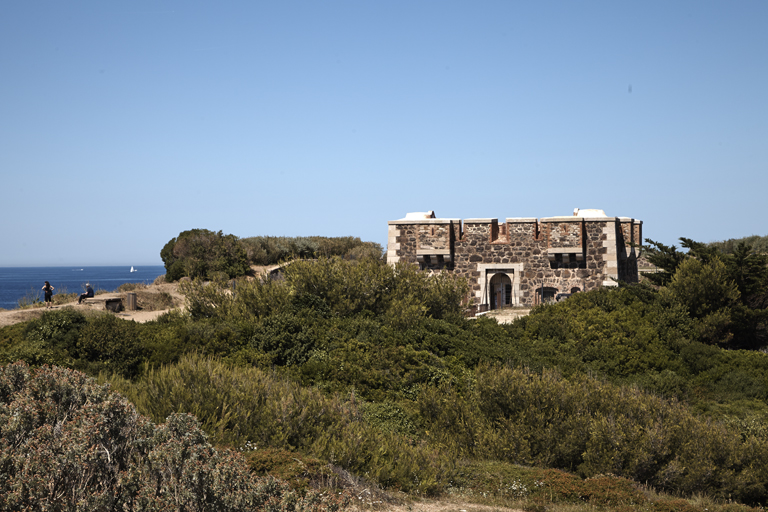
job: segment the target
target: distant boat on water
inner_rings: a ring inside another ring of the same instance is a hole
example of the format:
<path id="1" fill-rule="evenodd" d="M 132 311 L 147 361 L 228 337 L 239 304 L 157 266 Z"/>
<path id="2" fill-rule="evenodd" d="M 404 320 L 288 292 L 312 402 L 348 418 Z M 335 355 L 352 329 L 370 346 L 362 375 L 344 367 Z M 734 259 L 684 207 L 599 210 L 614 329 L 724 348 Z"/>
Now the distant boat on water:
<path id="1" fill-rule="evenodd" d="M 138 271 L 136 268 L 135 270 L 133 266 L 131 266 L 130 272 L 136 272 Z"/>

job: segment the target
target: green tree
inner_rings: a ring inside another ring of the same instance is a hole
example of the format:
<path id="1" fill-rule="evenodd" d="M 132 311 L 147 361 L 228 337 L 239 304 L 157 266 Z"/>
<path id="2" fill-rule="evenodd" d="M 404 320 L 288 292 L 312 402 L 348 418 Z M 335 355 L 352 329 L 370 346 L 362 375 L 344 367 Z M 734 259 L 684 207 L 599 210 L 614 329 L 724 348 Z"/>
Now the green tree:
<path id="1" fill-rule="evenodd" d="M 768 308 L 768 255 L 756 253 L 750 245 L 740 242 L 726 260 L 729 273 L 735 281 L 738 287 L 745 305 L 753 309 L 763 309 Z"/>
<path id="2" fill-rule="evenodd" d="M 669 285 L 682 263 L 689 259 L 694 259 L 704 264 L 712 264 L 716 259 L 724 264 L 727 279 L 734 282 L 739 292 L 739 302 L 726 310 L 711 311 L 702 316 L 692 312 L 692 316 L 699 322 L 699 327 L 709 332 L 704 338 L 723 335 L 722 327 L 730 323 L 728 330 L 732 338 L 731 346 L 735 347 L 753 349 L 764 347 L 768 342 L 768 255 L 755 251 L 747 241 L 755 240 L 760 241 L 760 237 L 751 237 L 742 240 L 705 244 L 681 236 L 681 245 L 687 252 L 678 251 L 676 247 L 647 240 L 646 258 L 662 271 L 645 276 L 655 285 L 664 286 Z M 677 295 L 683 293 L 678 285 Z M 689 305 L 690 301 L 682 301 Z"/>
<path id="3" fill-rule="evenodd" d="M 249 269 L 247 255 L 245 247 L 237 237 L 231 234 L 225 235 L 221 231 L 215 232 L 204 229 L 195 229 L 181 232 L 178 237 L 171 239 L 160 252 L 166 268 L 166 278 L 171 282 L 183 277 L 211 279 L 216 273 L 226 274 L 228 278 L 232 278 L 245 275 Z"/>
<path id="4" fill-rule="evenodd" d="M 680 264 L 663 294 L 687 309 L 691 317 L 696 320 L 696 330 L 701 340 L 710 343 L 722 343 L 730 341 L 733 336 L 731 329 L 733 309 L 738 306 L 740 295 L 737 285 L 730 277 L 724 263 L 715 256 L 708 264 L 694 258 L 687 258 Z"/>
<path id="5" fill-rule="evenodd" d="M 650 239 L 646 239 L 646 245 L 643 250 L 646 259 L 661 271 L 645 275 L 652 283 L 658 286 L 663 286 L 669 283 L 676 270 L 679 265 L 686 257 L 685 253 L 678 251 L 674 245 L 668 246 L 662 243 L 654 241 Z"/>

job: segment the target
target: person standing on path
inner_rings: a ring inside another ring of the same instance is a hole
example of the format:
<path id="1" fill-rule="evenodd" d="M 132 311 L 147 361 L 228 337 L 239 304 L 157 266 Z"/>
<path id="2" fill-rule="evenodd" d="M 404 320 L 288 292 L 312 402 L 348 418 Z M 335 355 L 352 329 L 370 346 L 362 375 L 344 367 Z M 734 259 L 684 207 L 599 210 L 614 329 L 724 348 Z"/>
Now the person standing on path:
<path id="1" fill-rule="evenodd" d="M 52 298 L 54 287 L 50 285 L 49 281 L 45 281 L 45 285 L 41 288 L 44 292 L 44 300 L 46 305 L 46 309 L 51 308 L 52 306 Z"/>

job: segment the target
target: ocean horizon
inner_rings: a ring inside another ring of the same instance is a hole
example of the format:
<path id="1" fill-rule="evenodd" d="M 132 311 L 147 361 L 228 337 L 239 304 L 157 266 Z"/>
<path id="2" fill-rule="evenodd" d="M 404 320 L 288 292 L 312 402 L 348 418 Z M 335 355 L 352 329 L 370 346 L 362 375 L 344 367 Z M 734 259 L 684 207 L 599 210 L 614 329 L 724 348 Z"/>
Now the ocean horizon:
<path id="1" fill-rule="evenodd" d="M 123 284 L 128 283 L 152 284 L 157 277 L 166 273 L 163 265 L 137 266 L 133 267 L 122 265 L 120 266 L 51 266 L 29 267 L 0 267 L 0 309 L 16 309 L 20 299 L 43 300 L 42 288 L 47 279 L 54 288 L 54 294 L 63 293 L 82 293 L 87 282 L 96 290 L 113 291 Z"/>

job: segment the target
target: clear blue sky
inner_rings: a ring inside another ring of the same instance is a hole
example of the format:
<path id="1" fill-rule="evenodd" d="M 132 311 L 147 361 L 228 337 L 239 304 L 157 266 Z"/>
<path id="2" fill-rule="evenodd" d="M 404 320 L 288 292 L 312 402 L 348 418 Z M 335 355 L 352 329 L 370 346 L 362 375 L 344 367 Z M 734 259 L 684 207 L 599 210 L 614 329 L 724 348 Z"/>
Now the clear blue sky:
<path id="1" fill-rule="evenodd" d="M 3 1 L 0 10 L 0 266 L 160 264 L 159 252 L 166 242 L 186 229 L 203 228 L 237 235 L 354 236 L 386 245 L 387 222 L 413 211 L 435 210 L 441 218 L 570 216 L 574 208 L 602 208 L 610 215 L 643 219 L 645 237 L 673 244 L 683 235 L 703 242 L 768 233 L 768 1 L 615 1 L 317 1 L 297 2 L 101 1 Z"/>

